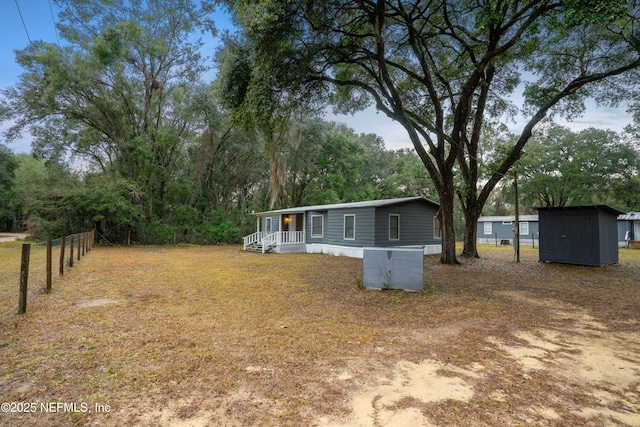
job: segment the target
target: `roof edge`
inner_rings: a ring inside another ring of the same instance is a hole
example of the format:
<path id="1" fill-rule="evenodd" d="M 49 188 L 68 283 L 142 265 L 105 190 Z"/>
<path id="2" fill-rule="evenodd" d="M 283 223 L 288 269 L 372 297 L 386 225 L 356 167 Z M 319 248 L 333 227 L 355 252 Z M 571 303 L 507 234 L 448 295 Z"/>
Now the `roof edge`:
<path id="1" fill-rule="evenodd" d="M 384 199 L 354 202 L 331 204 L 308 206 L 289 208 L 259 212 L 254 213 L 253 215 L 260 216 L 273 214 L 294 213 L 300 213 L 309 211 L 320 210 L 345 209 L 355 208 L 374 207 L 387 206 L 396 204 L 409 203 L 407 202 L 422 200 L 437 208 L 441 207 L 438 203 L 423 196 L 410 197 L 389 199 Z"/>
<path id="2" fill-rule="evenodd" d="M 581 205 L 575 206 L 553 207 L 534 207 L 535 210 L 541 211 L 550 210 L 548 211 L 557 210 L 569 210 L 592 209 L 601 209 L 608 210 L 618 215 L 623 214 L 624 212 L 608 205 L 603 204 L 597 205 Z"/>

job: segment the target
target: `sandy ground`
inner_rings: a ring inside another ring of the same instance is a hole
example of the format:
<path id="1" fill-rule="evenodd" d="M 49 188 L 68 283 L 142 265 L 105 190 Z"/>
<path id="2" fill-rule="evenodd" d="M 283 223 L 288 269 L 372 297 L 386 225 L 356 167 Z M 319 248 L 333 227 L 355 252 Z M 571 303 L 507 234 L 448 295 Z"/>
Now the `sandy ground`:
<path id="1" fill-rule="evenodd" d="M 17 240 L 23 240 L 28 236 L 24 233 L 0 233 L 0 243 L 5 242 L 9 242 Z"/>
<path id="2" fill-rule="evenodd" d="M 640 317 L 638 291 L 640 264 L 634 262 L 608 268 L 582 268 L 531 263 L 518 265 L 485 259 L 457 267 L 430 264 L 428 271 L 448 288 L 430 294 L 351 290 L 345 278 L 355 267 L 351 260 L 317 257 L 253 257 L 233 248 L 127 249 L 104 248 L 72 269 L 50 296 L 34 299 L 29 316 L 12 318 L 0 324 L 0 398 L 16 401 L 83 400 L 113 406 L 113 412 L 64 417 L 53 414 L 7 415 L 0 425 L 107 425 L 201 427 L 205 426 L 430 427 L 566 427 L 640 427 Z M 338 274 L 333 288 L 312 272 L 300 279 L 292 278 L 289 262 L 293 258 L 315 272 L 314 266 L 331 266 Z M 274 271 L 263 286 L 245 284 L 267 265 Z M 206 270 L 208 278 L 199 285 L 192 278 Z M 325 352 L 313 340 L 319 340 L 332 350 Z M 406 313 L 404 322 L 393 321 Z M 247 287 L 237 293 L 238 284 Z M 370 337 L 365 332 L 380 331 Z"/>
<path id="3" fill-rule="evenodd" d="M 351 415 L 342 418 L 320 417 L 312 425 L 322 427 L 428 427 L 440 425 L 437 420 L 424 415 L 423 405 L 457 401 L 472 404 L 478 388 L 486 388 L 493 375 L 502 375 L 506 365 L 516 365 L 522 382 L 526 382 L 537 372 L 543 372 L 558 380 L 549 390 L 546 404 L 534 402 L 527 406 L 513 407 L 509 410 L 525 420 L 515 425 L 512 416 L 481 414 L 485 421 L 494 418 L 489 424 L 482 423 L 477 425 L 532 426 L 555 426 L 562 422 L 562 417 L 555 408 L 570 406 L 569 410 L 588 426 L 640 426 L 640 333 L 634 320 L 635 332 L 613 332 L 583 310 L 551 300 L 542 300 L 529 296 L 526 292 L 504 291 L 504 295 L 517 301 L 542 306 L 552 311 L 562 327 L 518 332 L 514 342 L 505 342 L 491 336 L 486 338 L 486 350 L 495 355 L 488 364 L 473 363 L 465 369 L 433 359 L 425 359 L 418 363 L 399 361 L 393 369 L 354 387 L 350 397 Z M 238 425 L 223 410 L 216 414 L 203 414 L 184 420 L 180 420 L 179 411 L 186 403 L 177 402 L 174 406 L 147 413 L 140 418 L 140 426 L 155 422 L 178 427 L 197 427 L 215 425 Z M 564 401 L 563 392 L 575 388 L 590 390 L 593 397 L 588 404 L 581 406 Z M 227 397 L 224 407 L 232 407 L 235 401 L 253 401 L 256 406 L 261 404 L 250 392 L 240 391 Z M 490 398 L 509 407 L 511 397 L 507 391 L 496 387 Z M 335 381 L 348 383 L 354 377 L 348 368 L 336 374 Z M 452 339 L 465 325 L 454 325 L 441 332 L 448 339 Z M 259 366 L 248 366 L 247 371 L 260 372 L 266 369 Z M 357 370 L 359 361 L 354 361 L 353 370 Z"/>
<path id="4" fill-rule="evenodd" d="M 466 370 L 434 360 L 425 359 L 421 363 L 399 362 L 392 371 L 362 386 L 354 392 L 351 401 L 352 415 L 340 420 L 324 418 L 318 420 L 318 425 L 326 427 L 351 426 L 381 426 L 390 427 L 429 426 L 436 425 L 417 408 L 423 403 L 451 400 L 465 402 L 473 401 L 476 386 L 500 370 L 505 358 L 517 364 L 523 381 L 530 379 L 533 372 L 545 371 L 557 380 L 557 390 L 580 388 L 591 390 L 596 404 L 572 407 L 571 412 L 587 421 L 597 419 L 596 425 L 609 426 L 640 426 L 640 333 L 611 332 L 596 319 L 579 310 L 552 300 L 543 301 L 529 297 L 526 293 L 509 292 L 507 297 L 548 307 L 565 326 L 557 329 L 542 329 L 517 333 L 518 342 L 507 343 L 491 336 L 486 339 L 486 349 L 495 353 L 495 367 L 476 363 Z M 562 397 L 552 392 L 547 395 L 548 406 L 534 404 L 528 407 L 512 408 L 513 412 L 526 414 L 526 425 L 552 425 L 561 418 L 553 407 L 563 404 Z M 509 395 L 498 387 L 491 395 L 498 402 L 509 402 Z M 504 419 L 504 425 L 511 425 L 512 419 Z M 349 373 L 344 371 L 343 376 L 348 377 Z"/>

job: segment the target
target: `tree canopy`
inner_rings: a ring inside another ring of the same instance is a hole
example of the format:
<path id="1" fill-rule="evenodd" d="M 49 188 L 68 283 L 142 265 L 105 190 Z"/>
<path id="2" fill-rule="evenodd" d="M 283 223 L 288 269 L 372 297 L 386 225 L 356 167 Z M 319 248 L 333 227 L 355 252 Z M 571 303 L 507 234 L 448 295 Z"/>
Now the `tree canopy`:
<path id="1" fill-rule="evenodd" d="M 443 240 L 442 262 L 456 263 L 454 218 L 460 206 L 464 221 L 465 255 L 477 256 L 475 224 L 491 193 L 513 167 L 544 170 L 533 161 L 570 150 L 576 159 L 590 151 L 570 135 L 542 136 L 529 142 L 537 129 L 557 115 L 574 118 L 582 114 L 587 97 L 610 107 L 626 100 L 633 109 L 639 105 L 640 45 L 637 2 L 606 0 L 511 0 L 367 1 L 237 0 L 219 1 L 229 7 L 242 32 L 223 35 L 224 44 L 211 63 L 197 32 L 214 32 L 213 0 L 59 0 L 61 46 L 35 41 L 16 53 L 24 72 L 15 86 L 0 90 L 0 120 L 14 123 L 5 136 L 10 140 L 26 130 L 34 136 L 33 155 L 29 160 L 0 150 L 0 181 L 10 183 L 0 190 L 0 198 L 9 201 L 0 213 L 6 224 L 27 219 L 42 232 L 78 231 L 89 220 L 107 235 L 119 235 L 130 227 L 141 242 L 160 243 L 175 241 L 221 242 L 236 240 L 246 227 L 254 227 L 249 212 L 276 205 L 283 207 L 421 194 L 439 200 Z M 339 112 L 353 112 L 371 105 L 404 126 L 414 150 L 388 151 L 376 135 L 356 135 L 351 129 L 318 119 L 329 103 Z M 619 174 L 606 172 L 600 181 L 592 179 L 592 191 L 620 201 L 638 182 L 637 176 L 618 186 Z M 605 152 L 588 172 L 595 174 L 604 159 L 625 155 L 611 134 L 594 132 L 579 136 Z M 555 163 L 551 176 L 587 174 L 573 162 Z M 511 136 L 504 123 L 524 117 L 522 131 Z M 213 83 L 207 73 L 215 64 L 220 68 Z M 74 168 L 64 163 L 70 157 L 78 162 Z M 58 220 L 57 210 L 71 219 Z M 531 184 L 542 176 L 531 174 Z"/>
<path id="2" fill-rule="evenodd" d="M 590 128 L 574 133 L 565 127 L 550 126 L 538 135 L 534 136 L 525 149 L 523 155 L 516 168 L 519 174 L 522 201 L 528 206 L 561 207 L 574 205 L 607 204 L 626 209 L 632 209 L 624 199 L 619 198 L 628 190 L 640 168 L 640 154 L 631 143 L 612 131 Z"/>
<path id="3" fill-rule="evenodd" d="M 343 112 L 358 110 L 372 104 L 404 127 L 435 186 L 440 200 L 443 231 L 443 262 L 456 263 L 453 217 L 455 196 L 461 202 L 465 217 L 465 255 L 475 256 L 475 224 L 491 191 L 518 159 L 534 128 L 540 121 L 555 114 L 574 117 L 583 111 L 585 98 L 590 95 L 600 102 L 617 104 L 636 88 L 632 76 L 640 65 L 639 8 L 634 1 L 549 0 L 433 1 L 376 1 L 228 0 L 253 47 L 259 69 L 272 69 L 274 75 L 283 78 L 278 82 L 279 91 L 309 99 L 309 94 L 323 93 Z M 477 161 L 486 127 L 497 120 L 509 120 L 519 113 L 526 115 L 524 129 L 481 187 L 478 180 L 483 166 Z M 524 103 L 516 106 L 512 97 L 516 90 L 524 87 Z"/>

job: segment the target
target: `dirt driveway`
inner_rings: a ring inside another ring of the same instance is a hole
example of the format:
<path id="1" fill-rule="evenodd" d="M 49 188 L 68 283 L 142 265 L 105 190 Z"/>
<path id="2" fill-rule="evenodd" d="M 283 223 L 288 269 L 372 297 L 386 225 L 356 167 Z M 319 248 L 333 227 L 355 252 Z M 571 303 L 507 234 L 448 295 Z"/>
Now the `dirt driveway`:
<path id="1" fill-rule="evenodd" d="M 567 305 L 552 299 L 538 299 L 524 292 L 509 291 L 502 294 L 515 302 L 539 306 L 551 313 L 558 326 L 515 331 L 511 339 L 507 340 L 489 335 L 485 337 L 485 351 L 491 356 L 464 366 L 428 358 L 416 363 L 405 361 L 398 362 L 391 371 L 364 384 L 354 392 L 350 402 L 351 416 L 338 420 L 322 417 L 320 426 L 431 426 L 442 425 L 437 419 L 426 416 L 426 406 L 448 401 L 448 405 L 473 406 L 474 399 L 490 399 L 509 407 L 509 412 L 479 414 L 476 425 L 549 425 L 640 426 L 640 337 L 637 320 L 630 320 L 629 324 L 635 331 L 612 331 L 583 309 Z M 541 376 L 546 378 L 541 395 L 523 405 L 508 405 L 518 388 L 516 384 L 540 381 Z M 585 399 L 579 403 L 566 398 L 577 390 L 583 390 Z M 455 325 L 447 331 L 448 339 L 455 339 Z M 574 422 L 567 422 L 566 413 L 573 415 Z M 509 388 L 500 386 L 500 382 L 505 383 Z"/>
<path id="2" fill-rule="evenodd" d="M 27 234 L 23 233 L 0 233 L 0 243 L 7 242 L 9 242 L 17 240 L 24 240 L 27 236 Z"/>
<path id="3" fill-rule="evenodd" d="M 37 411 L 28 413 L 0 412 L 1 426 L 45 425 L 216 426 L 583 426 L 640 426 L 640 251 L 622 250 L 620 265 L 599 268 L 538 264 L 536 251 L 525 249 L 522 264 L 512 263 L 509 249 L 482 247 L 483 258 L 454 266 L 439 265 L 435 259 L 426 259 L 425 274 L 429 292 L 366 291 L 358 288 L 363 261 L 319 255 L 247 254 L 234 246 L 171 248 L 96 248 L 55 284 L 53 292 L 30 301 L 28 314 L 0 321 L 0 402 L 35 403 Z M 44 411 L 41 403 L 86 404 L 87 411 Z"/>

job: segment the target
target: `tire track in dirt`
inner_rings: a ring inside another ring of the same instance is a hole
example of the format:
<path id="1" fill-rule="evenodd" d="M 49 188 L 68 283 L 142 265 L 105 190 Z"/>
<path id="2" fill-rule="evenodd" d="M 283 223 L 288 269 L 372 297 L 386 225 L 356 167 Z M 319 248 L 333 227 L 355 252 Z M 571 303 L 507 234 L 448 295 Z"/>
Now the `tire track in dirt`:
<path id="1" fill-rule="evenodd" d="M 500 382 L 487 398 L 511 409 L 484 417 L 483 425 L 526 425 L 550 426 L 580 423 L 584 425 L 613 426 L 640 426 L 640 333 L 636 332 L 613 332 L 584 310 L 549 299 L 540 299 L 520 291 L 499 291 L 503 297 L 542 306 L 552 314 L 553 327 L 515 331 L 511 340 L 489 336 L 485 338 L 487 350 L 493 354 L 493 359 L 474 362 L 471 366 L 459 367 L 433 359 L 426 359 L 417 364 L 401 360 L 390 372 L 356 389 L 350 401 L 351 415 L 346 419 L 320 418 L 317 424 L 326 427 L 353 426 L 439 426 L 437 417 L 429 416 L 428 405 L 443 405 L 456 401 L 472 406 L 478 389 L 490 389 L 489 381 L 496 375 L 503 377 L 503 384 L 513 382 L 504 378 L 510 374 L 498 367 L 507 360 L 514 368 L 518 381 L 528 381 L 535 375 L 544 375 L 554 380 L 551 390 L 534 402 L 523 402 L 514 398 L 506 387 L 500 389 Z M 575 389 L 588 390 L 589 395 L 579 399 L 575 398 Z M 519 414 L 510 418 L 508 413 Z"/>

